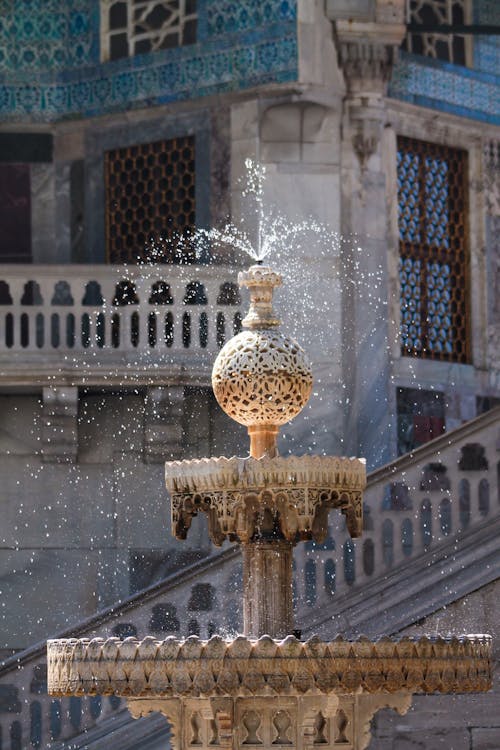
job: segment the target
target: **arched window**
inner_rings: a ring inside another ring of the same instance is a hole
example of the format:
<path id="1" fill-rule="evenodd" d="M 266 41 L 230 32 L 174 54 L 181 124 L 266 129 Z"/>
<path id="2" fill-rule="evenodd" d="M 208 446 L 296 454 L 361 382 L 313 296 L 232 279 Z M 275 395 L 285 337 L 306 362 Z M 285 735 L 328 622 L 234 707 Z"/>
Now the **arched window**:
<path id="1" fill-rule="evenodd" d="M 441 500 L 439 512 L 440 521 L 441 533 L 446 536 L 450 534 L 452 529 L 451 503 L 449 498 L 446 497 Z"/>
<path id="2" fill-rule="evenodd" d="M 71 696 L 69 700 L 69 715 L 71 726 L 76 730 L 80 729 L 82 714 L 82 699 L 79 697 Z"/>
<path id="3" fill-rule="evenodd" d="M 366 539 L 363 544 L 363 570 L 366 576 L 371 576 L 374 571 L 375 551 L 374 544 L 372 539 Z"/>
<path id="4" fill-rule="evenodd" d="M 500 460 L 497 464 L 497 498 L 499 505 L 500 503 Z"/>
<path id="5" fill-rule="evenodd" d="M 331 595 L 335 595 L 336 583 L 336 565 L 333 559 L 330 558 L 325 561 L 324 570 L 324 582 L 325 590 Z"/>
<path id="6" fill-rule="evenodd" d="M 374 527 L 372 514 L 371 509 L 369 505 L 363 502 L 363 531 L 373 531 Z"/>
<path id="7" fill-rule="evenodd" d="M 120 623 L 112 628 L 113 635 L 123 640 L 128 637 L 137 637 L 137 630 L 136 626 L 130 623 Z"/>
<path id="8" fill-rule="evenodd" d="M 421 532 L 423 545 L 426 549 L 431 545 L 432 537 L 432 506 L 429 498 L 422 500 L 420 512 L 420 518 Z"/>
<path id="9" fill-rule="evenodd" d="M 19 721 L 15 721 L 11 724 L 10 731 L 10 742 L 11 740 L 10 750 L 23 750 L 22 745 L 22 726 Z"/>
<path id="10" fill-rule="evenodd" d="M 234 314 L 233 321 L 233 335 L 236 335 L 241 332 L 242 328 L 242 315 L 239 311 Z"/>
<path id="11" fill-rule="evenodd" d="M 241 304 L 241 298 L 240 291 L 238 285 L 232 282 L 225 282 L 220 286 L 219 293 L 217 299 L 217 305 L 237 305 Z"/>
<path id="12" fill-rule="evenodd" d="M 343 546 L 344 577 L 347 584 L 352 585 L 355 581 L 356 574 L 355 573 L 355 549 L 353 541 L 349 539 L 347 539 Z"/>
<path id="13" fill-rule="evenodd" d="M 12 298 L 10 292 L 9 284 L 1 279 L 0 281 L 0 305 L 12 305 L 13 303 Z"/>
<path id="14" fill-rule="evenodd" d="M 50 704 L 49 716 L 50 728 L 50 734 L 51 740 L 56 740 L 60 737 L 62 725 L 62 718 L 61 701 L 57 699 L 53 699 Z"/>
<path id="15" fill-rule="evenodd" d="M 102 708 L 102 696 L 91 696 L 89 701 L 90 705 L 90 711 L 91 717 L 95 720 L 100 716 Z"/>
<path id="16" fill-rule="evenodd" d="M 161 280 L 156 282 L 152 285 L 149 301 L 149 305 L 170 305 L 174 303 L 174 300 L 171 293 L 170 285 L 166 282 Z"/>
<path id="17" fill-rule="evenodd" d="M 24 286 L 23 295 L 21 299 L 21 305 L 43 305 L 43 300 L 39 285 L 36 281 L 30 280 Z"/>
<path id="18" fill-rule="evenodd" d="M 135 284 L 129 280 L 122 280 L 116 284 L 114 297 L 111 303 L 115 306 L 138 305 L 139 301 L 136 290 Z"/>
<path id="19" fill-rule="evenodd" d="M 204 285 L 199 281 L 192 281 L 187 284 L 183 302 L 189 305 L 203 305 L 208 304 L 208 301 Z"/>
<path id="20" fill-rule="evenodd" d="M 305 565 L 305 586 L 306 602 L 309 606 L 313 605 L 316 601 L 316 564 L 314 560 L 308 559 Z"/>
<path id="21" fill-rule="evenodd" d="M 480 480 L 478 488 L 478 509 L 481 516 L 485 517 L 489 513 L 490 507 L 489 484 L 487 479 L 484 478 Z"/>
<path id="22" fill-rule="evenodd" d="M 391 567 L 394 560 L 394 537 L 393 522 L 389 519 L 385 519 L 382 526 L 382 543 L 383 559 L 386 566 Z"/>
<path id="23" fill-rule="evenodd" d="M 72 295 L 70 286 L 68 282 L 63 280 L 61 280 L 55 283 L 53 296 L 51 301 L 51 305 L 70 306 L 74 304 L 74 300 Z"/>
<path id="24" fill-rule="evenodd" d="M 94 280 L 90 280 L 86 285 L 84 295 L 82 301 L 82 305 L 89 306 L 100 306 L 104 304 L 104 300 L 102 296 L 101 287 L 99 283 Z"/>
<path id="25" fill-rule="evenodd" d="M 213 609 L 215 602 L 215 588 L 209 583 L 198 583 L 193 586 L 191 590 L 191 595 L 188 604 L 188 610 L 193 611 L 210 611 Z"/>
<path id="26" fill-rule="evenodd" d="M 407 557 L 409 557 L 412 555 L 413 547 L 413 526 L 411 518 L 407 518 L 403 520 L 401 528 L 401 541 L 403 554 Z"/>
<path id="27" fill-rule="evenodd" d="M 468 479 L 461 479 L 458 486 L 459 498 L 459 520 L 461 529 L 466 529 L 470 522 L 471 509 L 470 506 L 470 485 Z"/>
<path id="28" fill-rule="evenodd" d="M 32 701 L 30 705 L 30 738 L 31 746 L 35 748 L 40 748 L 42 741 L 42 711 L 40 701 Z"/>
<path id="29" fill-rule="evenodd" d="M 153 632 L 178 632 L 180 628 L 180 623 L 177 614 L 176 608 L 173 604 L 167 603 L 161 603 L 156 605 L 152 609 L 152 614 L 149 625 L 149 629 Z"/>

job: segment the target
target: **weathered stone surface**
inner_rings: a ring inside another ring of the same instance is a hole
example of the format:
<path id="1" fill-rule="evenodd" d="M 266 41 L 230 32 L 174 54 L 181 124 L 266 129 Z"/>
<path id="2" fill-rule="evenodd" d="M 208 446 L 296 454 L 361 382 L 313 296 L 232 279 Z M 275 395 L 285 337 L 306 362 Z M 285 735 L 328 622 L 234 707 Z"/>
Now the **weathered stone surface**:
<path id="1" fill-rule="evenodd" d="M 366 482 L 364 461 L 359 459 L 317 456 L 260 458 L 220 458 L 166 463 L 166 482 L 172 501 L 172 529 L 175 536 L 181 539 L 185 538 L 193 517 L 201 510 L 208 514 L 210 539 L 219 546 L 225 538 L 246 542 L 252 538 L 266 510 L 273 514 L 283 536 L 290 541 L 312 539 L 323 542 L 327 533 L 327 516 L 330 508 L 339 508 L 345 515 L 350 534 L 355 537 L 362 533 L 362 491 Z"/>
<path id="2" fill-rule="evenodd" d="M 487 728 L 472 728 L 471 732 L 472 750 L 498 750 L 500 742 L 500 722 L 497 721 L 498 725 L 497 727 Z M 492 717 L 494 721 L 496 720 Z"/>
<path id="3" fill-rule="evenodd" d="M 310 691 L 328 694 L 359 692 L 377 693 L 382 692 L 476 692 L 491 688 L 490 656 L 492 642 L 489 636 L 465 636 L 448 640 L 423 637 L 418 640 L 404 639 L 396 641 L 386 638 L 374 642 L 364 639 L 350 642 L 340 638 L 328 643 L 315 638 L 302 643 L 291 635 L 281 642 L 264 635 L 256 641 L 241 635 L 229 642 L 217 635 L 206 642 L 193 635 L 184 641 L 172 637 L 160 642 L 150 636 L 142 640 L 109 638 L 53 640 L 48 642 L 48 690 L 53 695 L 111 694 L 139 696 L 160 695 L 164 697 L 226 695 L 303 695 Z"/>

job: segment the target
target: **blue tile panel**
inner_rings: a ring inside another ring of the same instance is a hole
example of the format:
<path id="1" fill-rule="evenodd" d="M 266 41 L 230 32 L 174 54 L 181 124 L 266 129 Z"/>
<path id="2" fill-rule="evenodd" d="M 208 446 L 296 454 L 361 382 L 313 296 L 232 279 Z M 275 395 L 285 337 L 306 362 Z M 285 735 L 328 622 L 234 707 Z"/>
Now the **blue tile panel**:
<path id="1" fill-rule="evenodd" d="M 500 125 L 500 76 L 471 69 L 445 62 L 402 52 L 398 63 L 394 69 L 389 89 L 389 96 L 418 105 L 493 124 Z"/>
<path id="2" fill-rule="evenodd" d="M 477 36 L 474 40 L 474 68 L 486 72 L 499 75 L 500 69 L 500 36 Z M 474 4 L 474 22 L 478 24 L 489 25 L 500 25 L 500 4 L 499 0 L 476 0 Z"/>
<path id="3" fill-rule="evenodd" d="M 0 4 L 0 71 L 4 73 L 22 71 L 36 72 L 42 70 L 60 70 L 77 67 L 93 62 L 99 62 L 99 3 L 88 0 L 19 0 L 3 0 Z"/>
<path id="4" fill-rule="evenodd" d="M 61 6 L 72 9 L 87 6 L 87 16 L 81 11 L 82 21 L 78 28 L 82 28 L 84 15 L 92 32 L 88 36 L 87 57 L 84 65 L 75 59 L 76 52 L 68 48 L 77 45 L 66 35 L 66 54 L 51 56 L 53 49 L 49 43 L 42 62 L 43 45 L 36 47 L 37 65 L 13 65 L 12 50 L 0 28 L 0 50 L 4 53 L 4 63 L 0 62 L 0 116 L 3 120 L 52 122 L 63 119 L 98 115 L 243 89 L 269 83 L 278 83 L 298 80 L 298 56 L 296 0 L 270 0 L 258 4 L 253 0 L 198 0 L 198 44 L 191 45 L 106 63 L 99 63 L 96 42 L 99 24 L 97 0 L 20 0 L 23 8 L 33 5 L 33 18 L 45 17 L 42 10 Z M 8 16 L 18 17 L 18 0 L 2 0 L 17 9 Z M 5 60 L 8 49 L 11 57 L 9 64 Z M 61 21 L 60 32 L 68 28 Z M 69 11 L 58 15 L 70 17 Z"/>

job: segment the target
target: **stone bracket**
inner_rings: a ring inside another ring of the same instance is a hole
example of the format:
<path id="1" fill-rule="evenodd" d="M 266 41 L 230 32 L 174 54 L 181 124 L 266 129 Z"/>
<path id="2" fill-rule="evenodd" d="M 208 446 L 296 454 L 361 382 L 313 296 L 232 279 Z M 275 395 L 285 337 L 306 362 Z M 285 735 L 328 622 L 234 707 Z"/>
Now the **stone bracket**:
<path id="1" fill-rule="evenodd" d="M 362 493 L 356 490 L 302 487 L 297 486 L 287 487 L 268 487 L 260 492 L 235 490 L 215 491 L 206 494 L 196 493 L 172 493 L 172 527 L 174 535 L 180 539 L 185 539 L 193 518 L 200 512 L 207 513 L 210 539 L 218 547 L 226 540 L 247 543 L 253 540 L 262 528 L 267 526 L 269 518 L 287 541 L 293 542 L 312 539 L 319 543 L 324 542 L 328 532 L 328 513 L 333 508 L 338 508 L 345 515 L 347 527 L 352 538 L 358 538 L 362 533 Z"/>
<path id="2" fill-rule="evenodd" d="M 145 404 L 144 441 L 144 459 L 146 463 L 162 463 L 166 460 L 180 458 L 182 454 L 182 421 L 184 405 L 184 386 L 170 386 L 168 387 L 148 387 Z"/>
<path id="3" fill-rule="evenodd" d="M 183 750 L 199 748 L 206 750 L 215 745 L 234 750 L 240 750 L 249 745 L 261 745 L 268 748 L 274 745 L 289 745 L 299 750 L 312 750 L 320 744 L 325 750 L 333 750 L 340 746 L 347 750 L 366 750 L 371 739 L 370 725 L 375 713 L 383 708 L 393 708 L 402 716 L 410 708 L 412 696 L 407 693 L 372 695 L 358 694 L 353 695 L 345 694 L 326 696 L 319 695 L 298 697 L 282 696 L 271 701 L 266 697 L 244 698 L 127 698 L 127 704 L 132 717 L 138 718 L 156 711 L 162 713 L 171 724 L 171 742 L 174 750 Z"/>

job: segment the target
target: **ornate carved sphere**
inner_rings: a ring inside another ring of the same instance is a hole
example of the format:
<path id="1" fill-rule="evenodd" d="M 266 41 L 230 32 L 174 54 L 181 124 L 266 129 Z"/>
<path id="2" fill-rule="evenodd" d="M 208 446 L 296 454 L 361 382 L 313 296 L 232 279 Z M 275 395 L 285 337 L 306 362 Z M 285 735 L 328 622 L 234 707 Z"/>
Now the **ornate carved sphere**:
<path id="1" fill-rule="evenodd" d="M 294 340 L 286 337 L 275 330 L 246 330 L 234 337 L 223 347 L 215 361 L 212 373 L 212 385 L 217 400 L 221 407 L 232 419 L 245 426 L 264 425 L 282 425 L 297 415 L 308 401 L 312 387 L 312 370 L 303 350 Z"/>

